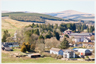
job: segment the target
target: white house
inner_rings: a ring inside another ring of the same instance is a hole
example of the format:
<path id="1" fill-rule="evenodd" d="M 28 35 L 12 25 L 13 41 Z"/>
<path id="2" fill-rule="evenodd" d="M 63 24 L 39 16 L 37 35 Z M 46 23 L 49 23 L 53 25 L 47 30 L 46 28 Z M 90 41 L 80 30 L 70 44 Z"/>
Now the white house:
<path id="1" fill-rule="evenodd" d="M 52 54 L 63 55 L 63 50 L 56 48 L 51 48 L 50 50 L 50 54 Z"/>
<path id="2" fill-rule="evenodd" d="M 83 42 L 84 41 L 84 37 L 75 37 L 71 39 L 73 40 L 71 41 L 78 42 Z"/>
<path id="3" fill-rule="evenodd" d="M 69 49 L 64 49 L 66 50 L 62 50 L 64 51 L 63 54 L 63 58 L 75 58 L 75 52 Z"/>
<path id="4" fill-rule="evenodd" d="M 82 38 L 88 38 L 89 40 L 92 35 L 92 33 L 73 33 L 69 34 L 70 39 L 72 37 L 82 37 L 80 38 L 84 37 Z"/>
<path id="5" fill-rule="evenodd" d="M 63 50 L 56 48 L 51 48 L 50 50 L 50 54 L 55 54 L 64 56 L 62 57 L 64 58 L 75 58 L 75 52 L 69 49 L 61 49 Z"/>
<path id="6" fill-rule="evenodd" d="M 87 38 L 81 37 L 76 37 L 72 38 L 72 41 L 77 42 L 90 42 L 91 40 Z"/>

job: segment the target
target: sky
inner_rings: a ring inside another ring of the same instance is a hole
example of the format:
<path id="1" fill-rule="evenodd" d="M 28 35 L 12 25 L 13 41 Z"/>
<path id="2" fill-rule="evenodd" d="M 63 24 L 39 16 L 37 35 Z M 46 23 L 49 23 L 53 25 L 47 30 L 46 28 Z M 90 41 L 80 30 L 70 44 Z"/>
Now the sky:
<path id="1" fill-rule="evenodd" d="M 20 1 L 16 0 L 18 1 L 2 1 L 1 6 L 1 11 L 27 11 L 32 12 L 45 13 L 58 12 L 68 10 L 73 10 L 81 12 L 90 13 L 95 13 L 95 2 L 93 1 Z"/>

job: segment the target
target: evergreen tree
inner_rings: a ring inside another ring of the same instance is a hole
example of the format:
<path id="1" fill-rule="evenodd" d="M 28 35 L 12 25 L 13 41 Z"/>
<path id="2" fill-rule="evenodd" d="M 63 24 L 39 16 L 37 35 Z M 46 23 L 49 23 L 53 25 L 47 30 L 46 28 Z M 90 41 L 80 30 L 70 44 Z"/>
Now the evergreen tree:
<path id="1" fill-rule="evenodd" d="M 65 49 L 69 48 L 69 44 L 67 40 L 66 39 L 65 37 L 64 40 L 60 43 L 60 47 L 61 49 Z"/>
<path id="2" fill-rule="evenodd" d="M 8 32 L 8 30 L 5 30 L 4 33 L 2 40 L 2 42 L 6 42 L 6 39 L 11 36 L 10 35 Z"/>
<path id="3" fill-rule="evenodd" d="M 74 24 L 72 24 L 72 30 L 75 31 L 76 31 L 76 25 Z"/>
<path id="4" fill-rule="evenodd" d="M 32 23 L 32 27 L 34 27 L 34 25 L 36 24 Z"/>
<path id="5" fill-rule="evenodd" d="M 82 32 L 84 30 L 84 26 L 82 24 L 81 29 Z"/>
<path id="6" fill-rule="evenodd" d="M 93 31 L 93 29 L 91 25 L 89 31 L 91 34 Z"/>
<path id="7" fill-rule="evenodd" d="M 5 35 L 3 35 L 2 42 L 6 42 L 6 38 L 7 39 Z"/>
<path id="8" fill-rule="evenodd" d="M 59 33 L 57 31 L 55 34 L 57 40 L 61 39 L 60 38 Z"/>
<path id="9" fill-rule="evenodd" d="M 39 35 L 39 29 L 37 29 L 34 31 L 34 35 L 35 34 Z"/>
<path id="10" fill-rule="evenodd" d="M 48 30 L 48 34 L 51 38 L 53 36 L 50 30 Z"/>
<path id="11" fill-rule="evenodd" d="M 54 29 L 57 29 L 58 28 L 58 24 L 55 24 Z"/>
<path id="12" fill-rule="evenodd" d="M 66 34 L 63 36 L 68 38 L 70 37 Z"/>
<path id="13" fill-rule="evenodd" d="M 43 39 L 45 38 L 41 35 L 40 34 L 39 39 Z"/>
<path id="14" fill-rule="evenodd" d="M 51 38 L 51 36 L 47 34 L 46 36 L 45 34 L 45 40 L 47 38 Z"/>
<path id="15" fill-rule="evenodd" d="M 89 27 L 87 27 L 87 31 L 89 34 Z"/>

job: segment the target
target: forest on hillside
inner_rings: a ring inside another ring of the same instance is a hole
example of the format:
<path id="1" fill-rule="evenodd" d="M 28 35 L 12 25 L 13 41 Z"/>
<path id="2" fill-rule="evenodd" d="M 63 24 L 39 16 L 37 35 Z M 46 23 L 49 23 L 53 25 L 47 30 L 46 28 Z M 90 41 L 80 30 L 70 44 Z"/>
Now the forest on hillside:
<path id="1" fill-rule="evenodd" d="M 55 17 L 48 15 L 36 13 L 30 13 L 16 12 L 13 12 L 9 13 L 2 13 L 2 17 L 6 17 L 6 16 L 11 18 L 12 19 L 25 22 L 39 22 L 44 23 L 45 21 L 45 19 L 50 20 L 60 21 L 64 21 L 64 19 L 56 17 Z M 67 21 L 67 20 L 66 19 L 66 21 Z"/>

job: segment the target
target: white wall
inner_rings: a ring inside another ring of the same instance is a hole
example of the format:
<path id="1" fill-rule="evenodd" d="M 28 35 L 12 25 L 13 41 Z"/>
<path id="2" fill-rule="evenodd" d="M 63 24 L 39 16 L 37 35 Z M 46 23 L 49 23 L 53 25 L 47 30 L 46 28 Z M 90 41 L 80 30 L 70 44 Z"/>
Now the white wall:
<path id="1" fill-rule="evenodd" d="M 51 53 L 56 54 L 58 55 L 58 52 L 56 51 L 50 50 L 50 54 L 53 54 Z"/>

